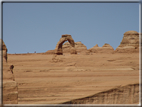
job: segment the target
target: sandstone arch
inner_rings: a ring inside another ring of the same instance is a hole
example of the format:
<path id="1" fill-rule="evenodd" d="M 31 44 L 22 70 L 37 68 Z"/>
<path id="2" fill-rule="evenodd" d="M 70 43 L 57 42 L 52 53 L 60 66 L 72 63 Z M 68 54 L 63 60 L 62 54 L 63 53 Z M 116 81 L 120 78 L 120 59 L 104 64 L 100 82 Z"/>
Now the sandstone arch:
<path id="1" fill-rule="evenodd" d="M 77 54 L 75 47 L 75 43 L 72 37 L 70 36 L 72 35 L 65 34 L 64 36 L 63 34 L 56 46 L 55 50 L 55 54 L 59 55 L 63 55 L 63 53 L 62 46 L 65 41 L 68 41 L 70 43 L 71 47 L 70 53 L 73 54 Z"/>

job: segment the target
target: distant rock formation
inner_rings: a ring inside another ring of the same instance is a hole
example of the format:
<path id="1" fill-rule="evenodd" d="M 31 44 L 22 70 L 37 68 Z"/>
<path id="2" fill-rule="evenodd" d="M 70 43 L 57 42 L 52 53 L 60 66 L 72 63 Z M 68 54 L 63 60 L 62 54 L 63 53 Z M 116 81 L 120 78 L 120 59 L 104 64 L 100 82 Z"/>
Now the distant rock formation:
<path id="1" fill-rule="evenodd" d="M 86 51 L 87 49 L 87 48 L 83 43 L 79 42 L 75 42 L 75 49 L 77 52 L 78 53 L 83 52 L 81 51 Z M 62 45 L 62 49 L 63 53 L 70 53 L 71 51 L 72 46 L 71 45 L 69 42 L 67 42 Z M 55 50 L 49 50 L 45 53 L 48 54 L 54 54 L 55 52 Z"/>
<path id="2" fill-rule="evenodd" d="M 75 48 L 77 52 L 81 52 L 82 51 L 87 50 L 87 48 L 83 43 L 79 42 L 75 42 Z M 71 47 L 70 43 L 68 42 L 67 42 L 63 44 L 63 51 L 64 53 L 68 53 L 70 51 Z"/>
<path id="3" fill-rule="evenodd" d="M 72 47 L 71 46 L 70 53 L 73 54 L 77 54 L 75 47 L 75 44 L 73 38 L 72 39 L 71 35 L 65 34 L 66 35 L 62 35 L 61 39 L 59 41 L 56 46 L 55 50 L 55 54 L 60 55 L 64 54 L 63 53 L 62 48 L 63 43 L 66 41 L 68 41 Z"/>
<path id="4" fill-rule="evenodd" d="M 125 32 L 122 40 L 120 44 L 116 49 L 115 52 L 113 48 L 113 47 L 106 43 L 101 47 L 97 46 L 99 45 L 97 44 L 93 47 L 87 50 L 87 48 L 83 43 L 79 42 L 74 42 L 74 41 L 71 36 L 72 35 L 62 35 L 62 37 L 58 43 L 57 44 L 55 50 L 49 50 L 45 53 L 48 54 L 60 54 L 62 55 L 63 53 L 80 54 L 89 55 L 93 53 L 115 53 L 120 52 L 118 53 L 129 52 L 139 52 L 139 33 L 135 31 L 128 31 L 126 32 Z M 65 43 L 64 43 L 65 41 L 70 41 Z M 142 42 L 141 45 L 142 47 Z"/>
<path id="5" fill-rule="evenodd" d="M 94 47 L 93 47 L 87 50 L 91 51 L 89 52 L 98 53 L 110 53 L 114 52 L 114 51 L 113 47 L 106 43 L 101 47 L 99 47 L 97 43 Z"/>
<path id="6" fill-rule="evenodd" d="M 125 32 L 122 40 L 120 44 L 116 49 L 115 52 L 121 52 L 119 53 L 123 52 L 121 53 L 126 52 L 139 52 L 139 33 L 135 31 L 129 31 Z"/>
<path id="7" fill-rule="evenodd" d="M 3 73 L 2 72 L 3 78 L 3 88 L 2 86 L 3 90 L 3 95 L 2 93 L 3 97 L 3 104 L 17 104 L 18 102 L 18 89 L 17 82 L 15 80 L 13 72 L 14 65 L 9 64 L 7 58 L 7 48 L 5 44 L 1 39 L 0 41 L 1 47 L 2 49 L 1 48 L 0 53 L 1 57 L 3 52 L 3 62 L 2 66 L 3 65 L 2 69 Z M 2 54 L 1 52 L 2 51 Z"/>
<path id="8" fill-rule="evenodd" d="M 87 50 L 87 48 L 84 44 L 79 41 L 80 42 L 75 42 L 75 47 L 77 51 L 77 52 L 81 52 L 82 51 Z"/>

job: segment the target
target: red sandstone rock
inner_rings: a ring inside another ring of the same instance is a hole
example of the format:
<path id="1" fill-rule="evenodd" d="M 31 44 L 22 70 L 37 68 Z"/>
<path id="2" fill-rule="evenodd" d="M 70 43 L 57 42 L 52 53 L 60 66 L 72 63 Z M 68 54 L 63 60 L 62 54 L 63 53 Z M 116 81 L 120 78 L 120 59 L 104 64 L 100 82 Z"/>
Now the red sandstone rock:
<path id="1" fill-rule="evenodd" d="M 74 47 L 74 49 L 71 50 L 71 54 L 75 54 L 78 53 L 74 51 L 77 51 L 75 49 L 75 44 L 73 38 L 72 39 L 71 35 L 65 34 L 66 35 L 62 35 L 61 39 L 59 41 L 56 46 L 55 50 L 55 54 L 60 55 L 64 54 L 63 53 L 62 48 L 62 46 L 65 41 L 69 41 L 69 42 L 73 49 Z"/>

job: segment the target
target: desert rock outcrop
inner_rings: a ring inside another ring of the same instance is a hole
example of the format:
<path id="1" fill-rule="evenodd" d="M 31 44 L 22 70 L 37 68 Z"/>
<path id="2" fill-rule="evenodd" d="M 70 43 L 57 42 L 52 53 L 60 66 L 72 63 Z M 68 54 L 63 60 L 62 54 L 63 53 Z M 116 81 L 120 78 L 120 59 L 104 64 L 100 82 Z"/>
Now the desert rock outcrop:
<path id="1" fill-rule="evenodd" d="M 129 31 L 125 32 L 122 40 L 120 44 L 115 51 L 116 52 L 138 52 L 139 50 L 139 33 L 135 31 Z"/>
<path id="2" fill-rule="evenodd" d="M 113 47 L 106 43 L 101 47 L 99 47 L 97 43 L 94 47 L 93 47 L 89 49 L 90 52 L 95 53 L 112 53 L 114 51 Z"/>
<path id="3" fill-rule="evenodd" d="M 62 46 L 65 41 L 69 41 L 69 42 L 72 47 L 70 50 L 70 53 L 73 54 L 77 54 L 75 47 L 75 43 L 72 37 L 70 36 L 72 35 L 64 34 L 66 35 L 62 35 L 61 39 L 59 41 L 56 46 L 55 50 L 55 54 L 60 55 L 64 54 L 63 53 L 62 48 Z"/>
<path id="4" fill-rule="evenodd" d="M 17 82 L 15 80 L 13 72 L 14 65 L 10 65 L 12 64 L 8 63 L 7 58 L 7 49 L 5 44 L 1 39 L 0 42 L 1 40 L 1 45 L 2 49 L 0 51 L 2 51 L 3 53 L 3 68 L 2 66 L 3 74 L 2 72 L 3 76 L 3 87 L 2 85 L 3 91 L 3 104 L 17 104 L 18 102 L 18 89 Z M 0 53 L 0 55 L 2 55 L 1 52 Z"/>

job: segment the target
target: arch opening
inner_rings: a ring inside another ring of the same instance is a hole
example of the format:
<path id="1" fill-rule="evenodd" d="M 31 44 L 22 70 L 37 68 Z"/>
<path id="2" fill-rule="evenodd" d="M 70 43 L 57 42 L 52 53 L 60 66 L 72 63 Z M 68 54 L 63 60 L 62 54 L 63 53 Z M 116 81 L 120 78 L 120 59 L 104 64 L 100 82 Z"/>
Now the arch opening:
<path id="1" fill-rule="evenodd" d="M 71 54 L 77 54 L 76 50 L 75 49 L 75 43 L 72 37 L 70 36 L 72 35 L 65 34 L 64 36 L 63 34 L 56 46 L 55 50 L 55 54 L 59 55 L 63 55 L 63 53 L 62 46 L 64 42 L 68 41 L 72 47 L 70 51 Z"/>

